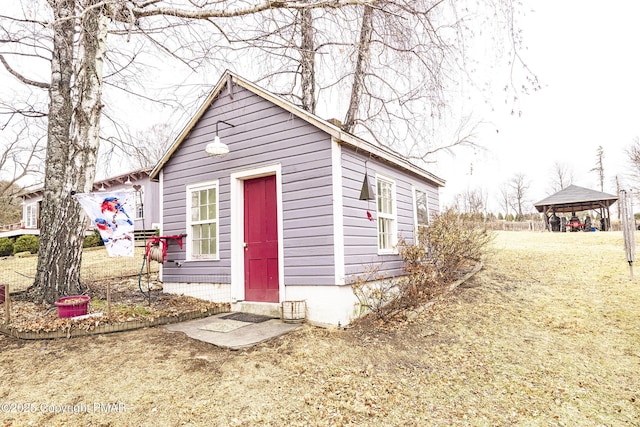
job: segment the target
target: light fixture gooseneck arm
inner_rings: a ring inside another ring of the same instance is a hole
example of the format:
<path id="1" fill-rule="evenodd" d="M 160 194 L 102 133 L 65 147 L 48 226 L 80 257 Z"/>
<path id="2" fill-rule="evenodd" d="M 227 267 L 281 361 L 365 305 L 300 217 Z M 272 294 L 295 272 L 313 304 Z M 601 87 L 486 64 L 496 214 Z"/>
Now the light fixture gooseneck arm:
<path id="1" fill-rule="evenodd" d="M 215 124 L 215 136 L 213 142 L 206 145 L 205 151 L 209 156 L 218 157 L 222 157 L 226 156 L 229 152 L 229 148 L 226 144 L 222 143 L 218 134 L 219 132 L 219 124 L 222 123 L 230 127 L 234 127 L 236 126 L 228 122 L 222 120 L 218 120 Z"/>
<path id="2" fill-rule="evenodd" d="M 231 127 L 235 127 L 236 126 L 223 120 L 217 120 L 215 126 L 216 124 L 216 135 L 218 135 L 218 127 L 219 123 L 223 123 Z"/>

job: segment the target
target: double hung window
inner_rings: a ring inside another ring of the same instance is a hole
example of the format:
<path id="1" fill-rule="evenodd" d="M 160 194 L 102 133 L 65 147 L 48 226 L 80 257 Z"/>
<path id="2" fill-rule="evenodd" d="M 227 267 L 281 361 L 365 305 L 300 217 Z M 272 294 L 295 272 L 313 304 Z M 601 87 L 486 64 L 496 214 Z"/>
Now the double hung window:
<path id="1" fill-rule="evenodd" d="M 192 260 L 209 259 L 219 259 L 219 255 L 218 238 L 219 234 L 218 219 L 218 183 L 216 182 L 205 183 L 187 187 L 188 222 L 188 236 L 187 257 Z"/>
<path id="2" fill-rule="evenodd" d="M 32 229 L 38 228 L 38 203 L 33 203 L 25 206 L 25 225 L 24 223 L 25 228 L 34 228 Z"/>
<path id="3" fill-rule="evenodd" d="M 414 188 L 414 205 L 415 225 L 415 229 L 416 243 L 422 243 L 418 242 L 418 238 L 423 235 L 424 231 L 429 224 L 428 205 L 428 196 L 426 192 L 420 189 Z"/>
<path id="4" fill-rule="evenodd" d="M 389 253 L 395 253 L 395 247 L 397 243 L 397 219 L 395 193 L 395 185 L 394 181 L 381 176 L 376 176 L 377 188 L 377 220 L 378 242 L 378 252 L 382 254 Z"/>

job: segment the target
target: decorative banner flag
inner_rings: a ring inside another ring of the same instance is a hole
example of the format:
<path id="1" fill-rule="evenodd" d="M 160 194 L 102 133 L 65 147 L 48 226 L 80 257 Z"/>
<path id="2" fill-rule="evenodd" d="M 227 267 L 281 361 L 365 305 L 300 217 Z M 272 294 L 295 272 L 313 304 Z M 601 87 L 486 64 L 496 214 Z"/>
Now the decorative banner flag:
<path id="1" fill-rule="evenodd" d="M 109 256 L 134 256 L 134 223 L 131 215 L 135 210 L 135 191 L 120 191 L 118 192 L 83 193 L 73 195 L 81 205 L 94 226 L 98 229 L 107 250 Z"/>

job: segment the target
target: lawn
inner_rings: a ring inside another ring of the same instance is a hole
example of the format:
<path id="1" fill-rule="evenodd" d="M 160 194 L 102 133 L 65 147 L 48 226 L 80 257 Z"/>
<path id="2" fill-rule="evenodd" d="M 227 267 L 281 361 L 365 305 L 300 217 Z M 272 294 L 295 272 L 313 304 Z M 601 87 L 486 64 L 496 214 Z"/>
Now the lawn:
<path id="1" fill-rule="evenodd" d="M 421 313 L 416 319 L 391 328 L 330 330 L 308 327 L 245 351 L 227 351 L 160 328 L 72 339 L 27 342 L 0 336 L 0 424 L 4 425 L 199 426 L 317 426 L 333 425 L 376 426 L 540 426 L 640 426 L 640 290 L 638 281 L 630 282 L 620 233 L 567 233 L 499 232 L 483 270 L 462 286 Z"/>

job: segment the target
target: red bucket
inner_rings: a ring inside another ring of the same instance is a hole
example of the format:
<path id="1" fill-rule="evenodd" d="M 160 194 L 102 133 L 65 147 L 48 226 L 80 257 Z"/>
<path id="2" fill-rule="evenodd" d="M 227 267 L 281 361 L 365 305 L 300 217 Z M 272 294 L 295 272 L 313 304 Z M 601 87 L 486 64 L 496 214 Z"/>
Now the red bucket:
<path id="1" fill-rule="evenodd" d="M 87 314 L 88 307 L 88 303 L 90 300 L 89 296 L 83 295 L 77 295 L 73 296 L 68 296 L 60 298 L 54 302 L 58 309 L 58 318 L 66 318 L 84 315 Z"/>

